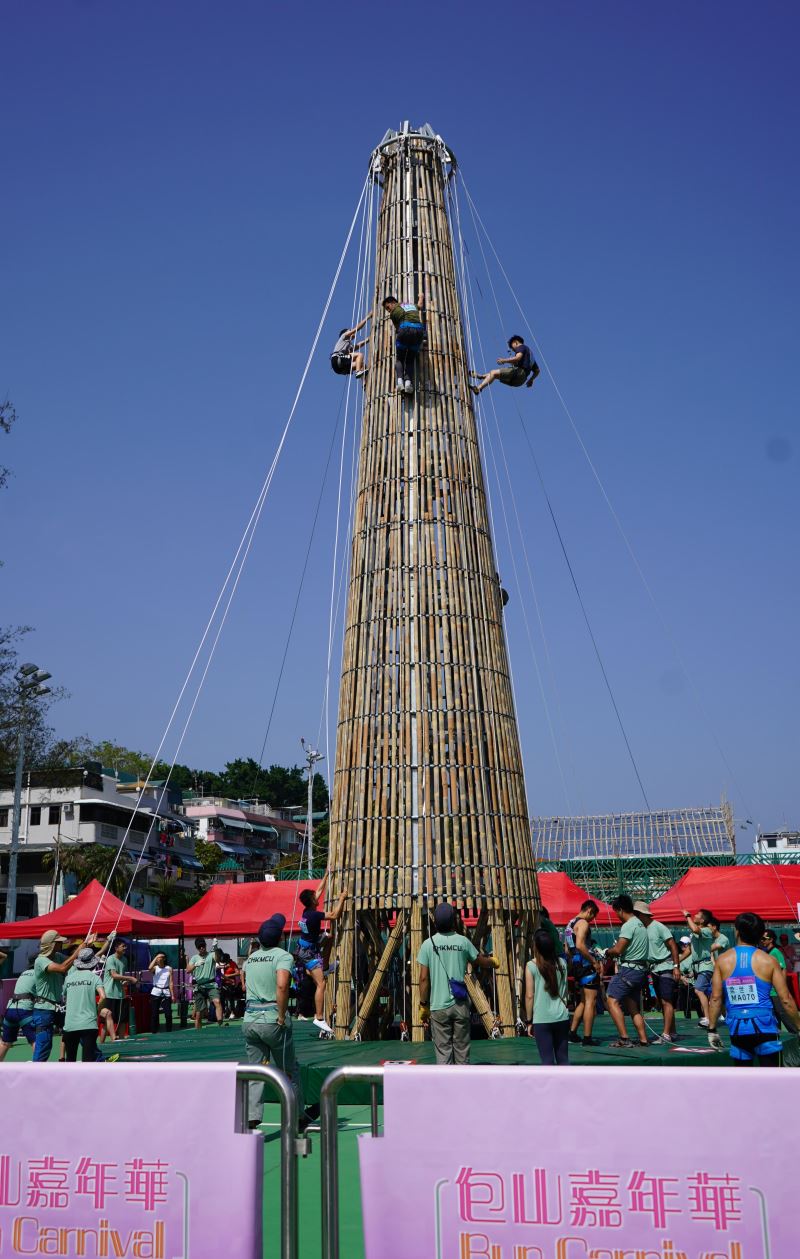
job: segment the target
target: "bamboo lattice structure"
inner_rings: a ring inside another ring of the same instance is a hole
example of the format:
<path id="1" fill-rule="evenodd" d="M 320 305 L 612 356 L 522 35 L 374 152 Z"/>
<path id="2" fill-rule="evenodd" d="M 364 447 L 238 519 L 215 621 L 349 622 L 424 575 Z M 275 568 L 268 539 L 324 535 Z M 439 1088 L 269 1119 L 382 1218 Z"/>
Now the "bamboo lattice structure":
<path id="1" fill-rule="evenodd" d="M 373 174 L 383 184 L 376 245 L 374 310 L 360 451 L 343 652 L 330 835 L 331 897 L 345 887 L 350 897 L 336 931 L 335 1030 L 339 1038 L 370 1025 L 381 976 L 394 957 L 402 958 L 409 992 L 412 1038 L 423 1037 L 418 1008 L 416 955 L 436 903 L 444 898 L 479 918 L 478 929 L 500 959 L 494 1012 L 477 998 L 484 1024 L 513 1035 L 522 970 L 538 903 L 522 765 L 504 632 L 502 610 L 467 363 L 447 205 L 447 182 L 456 169 L 453 155 L 428 127 L 413 132 L 406 125 L 401 133 L 390 133 L 373 155 Z M 418 356 L 414 396 L 395 392 L 394 329 L 380 305 L 387 292 L 411 302 L 424 290 L 427 342 Z M 370 983 L 358 981 L 358 957 L 365 959 Z"/>

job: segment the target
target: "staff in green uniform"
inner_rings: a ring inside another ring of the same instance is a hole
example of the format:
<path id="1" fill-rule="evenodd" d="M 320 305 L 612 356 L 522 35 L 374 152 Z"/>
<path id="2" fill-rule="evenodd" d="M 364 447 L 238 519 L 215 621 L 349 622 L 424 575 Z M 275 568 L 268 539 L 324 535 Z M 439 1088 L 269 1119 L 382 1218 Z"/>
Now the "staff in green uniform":
<path id="1" fill-rule="evenodd" d="M 436 906 L 434 913 L 436 932 L 422 943 L 417 959 L 419 966 L 419 994 L 424 1016 L 429 1006 L 431 1031 L 437 1065 L 464 1064 L 469 1063 L 471 1027 L 469 999 L 465 982 L 466 968 L 471 963 L 486 968 L 497 968 L 500 962 L 493 956 L 480 954 L 468 937 L 457 933 L 454 907 L 444 902 Z"/>
<path id="2" fill-rule="evenodd" d="M 114 1042 L 117 1038 L 117 1030 L 125 1021 L 125 994 L 124 983 L 138 984 L 138 977 L 126 970 L 127 941 L 120 938 L 116 940 L 113 952 L 106 962 L 103 983 L 105 995 L 101 1003 L 100 1013 L 104 1020 L 104 1025 L 101 1029 L 100 1036 L 101 1043 L 108 1037 Z"/>
<path id="3" fill-rule="evenodd" d="M 35 1042 L 35 1032 L 33 1026 L 34 1001 L 33 997 L 35 976 L 34 965 L 37 956 L 35 952 L 29 956 L 27 969 L 21 973 L 16 982 L 13 994 L 5 1011 L 0 1032 L 0 1063 L 4 1060 L 9 1050 L 16 1041 L 21 1032 L 32 1046 Z"/>
<path id="4" fill-rule="evenodd" d="M 654 990 L 661 1002 L 663 1018 L 663 1034 L 657 1039 L 663 1043 L 670 1044 L 676 1041 L 675 1022 L 675 1010 L 679 993 L 680 972 L 678 946 L 670 929 L 651 915 L 649 905 L 642 901 L 635 901 L 634 910 L 645 928 L 649 943 L 649 961 Z"/>
<path id="5" fill-rule="evenodd" d="M 694 987 L 702 1010 L 702 1016 L 698 1025 L 705 1027 L 709 1027 L 709 1006 L 715 962 L 712 952 L 714 937 L 710 924 L 714 916 L 709 909 L 699 909 L 693 916 L 690 911 L 685 911 L 687 926 L 692 934 L 691 946 L 695 977 Z"/>
<path id="6" fill-rule="evenodd" d="M 50 1056 L 57 1014 L 60 1014 L 64 977 L 73 964 L 83 946 L 83 941 L 68 958 L 60 960 L 60 954 L 56 954 L 56 944 L 68 942 L 56 930 L 48 930 L 41 936 L 39 953 L 34 964 L 34 1010 L 32 1015 L 35 1038 L 33 1061 L 47 1061 Z M 86 943 L 90 944 L 95 936 L 87 936 Z"/>
<path id="7" fill-rule="evenodd" d="M 632 899 L 626 894 L 621 894 L 612 901 L 612 907 L 623 923 L 617 942 L 606 951 L 606 957 L 620 958 L 619 970 L 613 977 L 607 990 L 608 1008 L 618 1033 L 618 1039 L 612 1042 L 613 1048 L 647 1047 L 649 1043 L 640 1005 L 642 989 L 646 980 L 649 954 L 648 933 L 635 913 Z M 634 1041 L 628 1038 L 625 1023 L 625 1013 L 631 1017 L 639 1039 Z"/>
<path id="8" fill-rule="evenodd" d="M 103 1060 L 97 1044 L 97 996 L 102 1002 L 105 998 L 105 990 L 96 969 L 98 957 L 91 947 L 84 947 L 80 951 L 64 983 L 65 1016 L 63 1037 L 67 1062 L 75 1062 L 80 1044 L 83 1063 Z"/>
<path id="9" fill-rule="evenodd" d="M 294 1050 L 291 1020 L 287 1012 L 290 983 L 294 968 L 294 958 L 281 945 L 286 920 L 284 915 L 277 913 L 261 924 L 258 935 L 259 947 L 249 955 L 242 968 L 246 999 L 243 1027 L 248 1064 L 259 1065 L 274 1062 L 275 1067 L 289 1078 L 297 1099 L 299 1117 L 304 1113 L 299 1070 Z M 263 1085 L 252 1082 L 248 1087 L 249 1109 L 249 1126 L 254 1129 L 261 1122 Z"/>
<path id="10" fill-rule="evenodd" d="M 208 953 L 205 937 L 197 937 L 195 941 L 196 952 L 189 961 L 186 969 L 192 976 L 192 985 L 195 1029 L 200 1031 L 204 1015 L 207 1013 L 210 1003 L 214 1006 L 217 1024 L 220 1028 L 225 1026 L 223 1019 L 221 1001 L 215 981 L 216 971 L 216 960 L 213 953 Z"/>

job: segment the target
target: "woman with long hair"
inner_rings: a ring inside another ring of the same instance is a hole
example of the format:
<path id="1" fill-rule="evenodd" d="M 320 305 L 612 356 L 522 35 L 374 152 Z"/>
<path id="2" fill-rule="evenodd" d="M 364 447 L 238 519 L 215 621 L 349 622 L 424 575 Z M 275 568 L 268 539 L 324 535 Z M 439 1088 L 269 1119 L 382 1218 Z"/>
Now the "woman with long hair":
<path id="1" fill-rule="evenodd" d="M 527 963 L 525 1004 L 528 1023 L 536 1042 L 542 1065 L 568 1065 L 568 1057 L 570 1017 L 567 1005 L 567 966 L 564 958 L 557 954 L 553 938 L 548 931 L 539 929 L 534 934 L 534 958 Z"/>

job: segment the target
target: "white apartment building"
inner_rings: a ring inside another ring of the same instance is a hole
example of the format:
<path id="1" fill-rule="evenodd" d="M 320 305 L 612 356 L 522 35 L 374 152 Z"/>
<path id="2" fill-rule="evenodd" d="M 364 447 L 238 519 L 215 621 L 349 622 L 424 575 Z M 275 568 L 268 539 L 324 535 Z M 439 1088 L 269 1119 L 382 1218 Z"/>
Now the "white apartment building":
<path id="1" fill-rule="evenodd" d="M 800 831 L 780 830 L 782 831 L 768 833 L 760 832 L 757 836 L 754 843 L 754 851 L 759 854 L 770 855 L 785 854 L 787 859 L 800 861 Z"/>
<path id="2" fill-rule="evenodd" d="M 34 917 L 62 905 L 64 898 L 77 890 L 60 869 L 60 852 L 75 844 L 95 843 L 118 848 L 122 843 L 134 862 L 143 854 L 131 897 L 133 907 L 158 913 L 158 901 L 151 888 L 168 869 L 178 887 L 189 890 L 196 884 L 196 873 L 203 868 L 194 855 L 194 826 L 176 812 L 181 795 L 152 785 L 139 801 L 139 783 L 92 765 L 81 768 L 52 771 L 31 771 L 24 774 L 19 840 L 17 918 Z M 0 776 L 0 921 L 4 920 L 13 806 L 13 776 Z M 43 857 L 49 852 L 56 860 L 46 867 Z"/>

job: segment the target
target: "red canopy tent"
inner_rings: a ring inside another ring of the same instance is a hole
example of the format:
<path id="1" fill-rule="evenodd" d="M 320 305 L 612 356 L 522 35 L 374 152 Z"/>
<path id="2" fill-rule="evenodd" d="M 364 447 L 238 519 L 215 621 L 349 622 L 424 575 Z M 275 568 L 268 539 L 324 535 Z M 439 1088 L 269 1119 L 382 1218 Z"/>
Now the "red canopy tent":
<path id="1" fill-rule="evenodd" d="M 620 926 L 620 920 L 610 904 L 590 894 L 573 882 L 569 876 L 560 872 L 538 872 L 537 876 L 540 896 L 542 904 L 547 907 L 552 921 L 559 926 L 565 926 L 580 910 L 581 904 L 589 899 L 593 899 L 600 909 L 596 921 L 597 926 Z"/>
<path id="2" fill-rule="evenodd" d="M 537 872 L 539 891 L 542 904 L 547 908 L 552 921 L 559 926 L 565 926 L 580 910 L 582 904 L 587 900 L 594 900 L 598 906 L 599 912 L 595 921 L 597 926 L 605 927 L 609 926 L 616 927 L 620 926 L 620 920 L 609 904 L 597 897 L 591 895 L 572 881 L 567 874 L 559 872 Z M 465 915 L 463 921 L 467 927 L 474 926 L 478 920 L 475 915 Z"/>
<path id="3" fill-rule="evenodd" d="M 782 865 L 768 864 L 732 867 L 693 867 L 665 894 L 651 903 L 652 914 L 665 923 L 682 921 L 686 911 L 694 912 L 700 908 L 707 908 L 722 921 L 730 922 L 741 912 L 750 911 L 758 914 L 767 921 L 778 922 L 797 921 L 800 898 L 800 865 Z"/>
<path id="4" fill-rule="evenodd" d="M 108 891 L 96 880 L 92 880 L 78 895 L 53 912 L 35 918 L 0 924 L 0 940 L 39 938 L 46 931 L 54 929 L 69 939 L 85 935 L 91 927 L 99 935 L 105 935 L 114 930 L 121 934 L 144 938 L 165 937 L 176 937 L 182 934 L 182 921 L 170 918 L 162 918 L 134 910 Z"/>
<path id="5" fill-rule="evenodd" d="M 287 931 L 295 927 L 304 908 L 299 901 L 299 894 L 307 888 L 316 891 L 320 881 L 291 880 L 287 881 L 218 884 L 213 886 L 190 908 L 181 912 L 180 917 L 185 935 L 245 936 L 255 934 L 263 921 L 275 913 L 281 913 L 286 917 Z"/>

